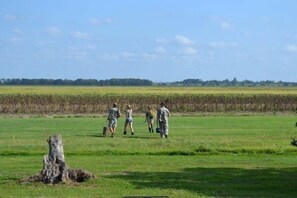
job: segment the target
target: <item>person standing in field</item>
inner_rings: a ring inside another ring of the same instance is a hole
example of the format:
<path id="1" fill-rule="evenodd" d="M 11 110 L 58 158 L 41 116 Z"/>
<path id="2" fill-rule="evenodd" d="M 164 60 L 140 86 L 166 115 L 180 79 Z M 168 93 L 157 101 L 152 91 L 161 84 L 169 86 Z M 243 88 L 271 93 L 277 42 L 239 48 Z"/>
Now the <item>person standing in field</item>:
<path id="1" fill-rule="evenodd" d="M 170 117 L 170 113 L 168 109 L 166 108 L 165 103 L 162 102 L 160 105 L 160 107 L 157 112 L 157 119 L 160 130 L 160 137 L 163 138 L 168 138 L 169 126 L 168 118 Z"/>
<path id="2" fill-rule="evenodd" d="M 127 108 L 126 113 L 126 118 L 125 123 L 124 130 L 123 134 L 126 135 L 127 133 L 127 129 L 126 131 L 128 124 L 131 131 L 131 135 L 134 135 L 133 122 L 132 113 L 132 109 L 130 105 L 127 105 L 126 108 Z"/>
<path id="3" fill-rule="evenodd" d="M 154 122 L 154 118 L 156 114 L 156 110 L 150 106 L 149 107 L 148 105 L 147 110 L 145 114 L 146 117 L 145 118 L 148 125 L 149 132 L 153 132 L 152 133 L 154 132 L 153 125 Z"/>
<path id="4" fill-rule="evenodd" d="M 116 131 L 117 123 L 118 118 L 121 116 L 120 109 L 118 107 L 117 103 L 114 103 L 112 107 L 109 111 L 109 114 L 107 120 L 109 121 L 108 123 L 108 127 L 112 135 L 110 136 L 114 137 Z"/>

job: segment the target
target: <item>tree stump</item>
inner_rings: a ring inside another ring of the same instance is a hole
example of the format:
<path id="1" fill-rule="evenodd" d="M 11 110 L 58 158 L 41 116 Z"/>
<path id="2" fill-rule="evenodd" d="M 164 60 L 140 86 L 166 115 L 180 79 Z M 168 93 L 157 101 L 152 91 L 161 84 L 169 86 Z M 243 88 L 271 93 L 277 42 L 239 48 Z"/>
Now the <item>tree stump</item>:
<path id="1" fill-rule="evenodd" d="M 61 135 L 55 135 L 50 137 L 47 141 L 49 145 L 49 154 L 44 156 L 43 161 L 43 168 L 39 174 L 35 175 L 23 180 L 20 181 L 23 182 L 29 182 L 38 181 L 42 182 L 46 184 L 54 184 L 62 182 L 69 180 L 77 182 L 82 182 L 92 178 L 95 178 L 95 176 L 89 172 L 85 170 L 79 169 L 69 169 L 65 162 L 62 140 L 62 139 Z"/>

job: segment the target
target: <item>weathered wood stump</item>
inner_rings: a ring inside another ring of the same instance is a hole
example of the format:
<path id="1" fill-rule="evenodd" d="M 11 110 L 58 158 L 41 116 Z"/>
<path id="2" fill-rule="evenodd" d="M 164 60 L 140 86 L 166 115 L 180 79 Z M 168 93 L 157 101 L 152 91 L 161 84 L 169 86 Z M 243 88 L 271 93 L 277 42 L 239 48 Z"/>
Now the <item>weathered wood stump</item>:
<path id="1" fill-rule="evenodd" d="M 55 135 L 50 137 L 47 141 L 49 145 L 49 154 L 44 156 L 43 161 L 43 168 L 39 174 L 35 175 L 23 180 L 20 181 L 23 182 L 30 182 L 39 181 L 48 184 L 55 184 L 60 182 L 64 182 L 68 180 L 74 181 L 77 182 L 82 182 L 92 178 L 95 178 L 95 176 L 89 172 L 85 170 L 79 169 L 69 169 L 65 162 L 62 140 L 62 139 L 61 135 Z"/>

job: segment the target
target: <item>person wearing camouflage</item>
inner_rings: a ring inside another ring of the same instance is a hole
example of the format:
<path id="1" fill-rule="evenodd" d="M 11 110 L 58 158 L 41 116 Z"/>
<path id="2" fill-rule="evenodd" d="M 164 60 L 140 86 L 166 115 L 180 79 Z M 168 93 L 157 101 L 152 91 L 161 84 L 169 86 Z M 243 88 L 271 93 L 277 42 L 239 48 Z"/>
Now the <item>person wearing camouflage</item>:
<path id="1" fill-rule="evenodd" d="M 121 115 L 120 110 L 117 106 L 117 103 L 114 103 L 112 108 L 109 110 L 109 114 L 107 120 L 109 121 L 108 126 L 109 129 L 112 135 L 112 137 L 114 137 L 117 125 L 117 121 L 118 119 Z"/>
<path id="2" fill-rule="evenodd" d="M 169 126 L 168 118 L 170 117 L 170 113 L 168 109 L 166 108 L 165 103 L 162 102 L 160 105 L 160 107 L 157 112 L 157 119 L 160 130 L 160 137 L 163 138 L 168 138 Z"/>

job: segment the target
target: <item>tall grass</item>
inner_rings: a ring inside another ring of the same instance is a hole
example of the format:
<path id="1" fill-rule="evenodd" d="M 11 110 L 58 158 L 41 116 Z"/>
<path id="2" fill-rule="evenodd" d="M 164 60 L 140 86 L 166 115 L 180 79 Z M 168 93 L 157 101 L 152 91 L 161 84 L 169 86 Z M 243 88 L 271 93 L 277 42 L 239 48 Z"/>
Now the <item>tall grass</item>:
<path id="1" fill-rule="evenodd" d="M 79 94 L 75 95 L 69 94 L 0 94 L 0 113 L 5 113 L 16 114 L 23 113 L 34 114 L 39 113 L 43 114 L 52 113 L 106 113 L 113 102 L 117 102 L 122 110 L 127 104 L 131 104 L 134 112 L 144 112 L 148 105 L 154 106 L 156 109 L 161 101 L 165 101 L 169 109 L 173 112 L 179 112 L 183 113 L 188 112 L 229 112 L 233 111 L 244 112 L 277 112 L 281 111 L 286 112 L 297 112 L 297 94 L 289 95 L 291 94 L 256 94 L 252 95 L 248 94 L 163 94 L 122 94 L 117 93 L 113 94 Z"/>

